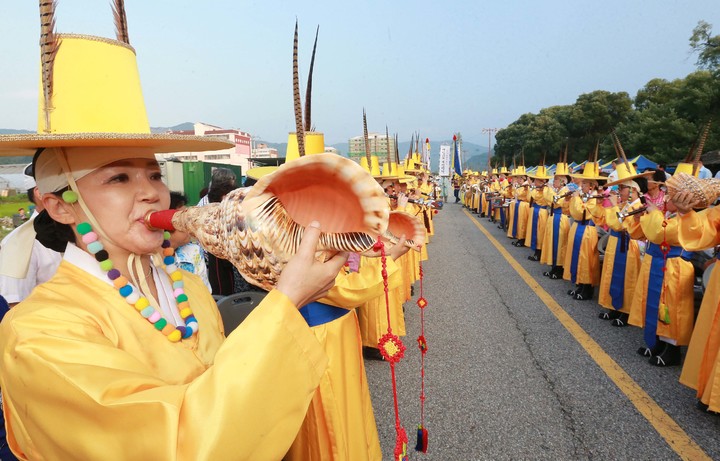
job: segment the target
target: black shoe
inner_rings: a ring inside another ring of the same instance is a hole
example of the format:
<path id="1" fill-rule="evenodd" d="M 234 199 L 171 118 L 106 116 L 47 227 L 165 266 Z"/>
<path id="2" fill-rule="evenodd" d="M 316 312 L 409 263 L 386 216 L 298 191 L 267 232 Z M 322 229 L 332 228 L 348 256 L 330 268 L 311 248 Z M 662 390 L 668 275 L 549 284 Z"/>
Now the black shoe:
<path id="1" fill-rule="evenodd" d="M 636 352 L 640 355 L 646 357 L 652 357 L 661 353 L 667 343 L 658 340 L 653 348 L 648 348 L 644 346 L 639 348 Z"/>
<path id="2" fill-rule="evenodd" d="M 483 211 L 480 215 L 480 217 L 485 217 L 485 213 Z"/>
<path id="3" fill-rule="evenodd" d="M 380 349 L 372 348 L 374 347 L 363 346 L 363 357 L 368 360 L 373 360 L 384 361 L 384 358 L 379 350 Z"/>
<path id="4" fill-rule="evenodd" d="M 704 412 L 709 412 L 709 405 L 705 404 L 700 400 L 698 398 L 697 404 L 696 402 L 696 407 L 700 410 Z"/>
<path id="5" fill-rule="evenodd" d="M 499 228 L 497 229 L 504 229 L 504 226 L 500 225 L 496 226 Z"/>
<path id="6" fill-rule="evenodd" d="M 550 278 L 555 280 L 560 279 L 562 278 L 564 270 L 561 266 L 556 266 L 551 270 L 550 277 Z"/>
<path id="7" fill-rule="evenodd" d="M 551 271 L 545 271 L 544 273 L 543 271 L 543 276 L 547 277 L 551 277 L 552 273 Z"/>
<path id="8" fill-rule="evenodd" d="M 658 355 L 654 356 L 649 359 L 649 363 L 654 366 L 663 367 L 680 365 L 681 361 L 681 353 L 680 348 L 681 347 L 667 343 L 663 351 Z"/>
<path id="9" fill-rule="evenodd" d="M 601 312 L 598 317 L 603 320 L 613 320 L 613 318 L 611 316 L 611 312 L 609 311 L 603 311 L 605 312 Z"/>
<path id="10" fill-rule="evenodd" d="M 618 327 L 624 327 L 628 325 L 628 321 L 629 315 L 625 313 L 621 313 L 618 317 L 612 320 L 611 325 L 611 326 Z"/>
<path id="11" fill-rule="evenodd" d="M 584 284 L 579 292 L 576 293 L 574 297 L 575 300 L 592 300 L 594 294 L 594 290 L 592 286 L 588 284 Z"/>
<path id="12" fill-rule="evenodd" d="M 567 294 L 570 296 L 574 296 L 579 292 L 581 287 L 578 285 L 576 285 L 576 286 L 574 289 L 568 290 Z"/>
<path id="13" fill-rule="evenodd" d="M 539 261 L 540 257 L 538 255 L 534 254 L 529 256 L 528 257 L 527 259 L 531 261 Z"/>
<path id="14" fill-rule="evenodd" d="M 643 346 L 643 347 L 638 348 L 636 352 L 640 355 L 646 357 L 652 357 L 652 349 L 648 348 Z"/>

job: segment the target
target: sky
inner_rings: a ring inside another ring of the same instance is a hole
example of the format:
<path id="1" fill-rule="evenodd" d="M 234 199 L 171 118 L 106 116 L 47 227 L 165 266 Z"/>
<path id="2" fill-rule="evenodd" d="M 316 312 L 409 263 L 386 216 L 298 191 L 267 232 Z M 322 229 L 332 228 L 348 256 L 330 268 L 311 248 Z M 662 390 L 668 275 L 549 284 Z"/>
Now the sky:
<path id="1" fill-rule="evenodd" d="M 417 131 L 431 139 L 450 139 L 453 132 L 461 132 L 465 140 L 487 145 L 483 128 L 504 128 L 522 114 L 555 105 L 572 104 L 580 94 L 596 90 L 625 91 L 632 96 L 652 78 L 679 79 L 695 70 L 696 56 L 690 53 L 689 37 L 700 19 L 714 25 L 713 34 L 720 34 L 720 5 L 717 0 L 498 0 L 482 1 L 434 0 L 353 1 L 125 0 L 130 42 L 135 47 L 150 126 L 167 126 L 196 121 L 246 131 L 267 142 L 286 142 L 288 132 L 295 129 L 292 101 L 292 38 L 296 17 L 300 28 L 300 73 L 303 98 L 316 26 L 320 26 L 317 55 L 313 79 L 312 122 L 330 145 L 362 134 L 362 112 L 365 107 L 370 131 L 384 131 L 386 125 L 404 141 Z M 0 128 L 37 129 L 39 58 L 39 15 L 36 1 L 2 0 L 0 4 Z M 60 0 L 56 12 L 57 32 L 116 37 L 109 0 Z"/>

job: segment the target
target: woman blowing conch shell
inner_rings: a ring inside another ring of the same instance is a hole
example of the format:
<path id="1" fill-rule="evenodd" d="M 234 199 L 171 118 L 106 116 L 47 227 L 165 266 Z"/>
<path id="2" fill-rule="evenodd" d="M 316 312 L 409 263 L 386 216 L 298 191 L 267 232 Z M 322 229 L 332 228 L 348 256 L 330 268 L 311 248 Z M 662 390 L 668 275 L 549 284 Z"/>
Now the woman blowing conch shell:
<path id="1" fill-rule="evenodd" d="M 326 355 L 297 308 L 326 294 L 346 259 L 341 253 L 322 263 L 314 259 L 321 226 L 310 213 L 297 254 L 288 261 L 273 290 L 237 330 L 225 337 L 220 316 L 209 292 L 198 278 L 177 268 L 165 234 L 145 227 L 145 214 L 168 208 L 169 198 L 154 153 L 227 149 L 226 143 L 196 137 L 150 134 L 139 84 L 134 50 L 128 43 L 126 26 L 119 27 L 118 41 L 103 38 L 54 35 L 52 3 L 41 4 L 43 23 L 43 80 L 38 134 L 0 136 L 0 152 L 14 156 L 21 149 L 36 151 L 35 170 L 51 233 L 63 228 L 68 241 L 64 258 L 55 276 L 8 313 L 0 326 L 0 376 L 8 443 L 19 459 L 74 460 L 109 459 L 280 460 L 293 442 L 327 364 Z M 40 238 L 49 229 L 38 229 Z"/>

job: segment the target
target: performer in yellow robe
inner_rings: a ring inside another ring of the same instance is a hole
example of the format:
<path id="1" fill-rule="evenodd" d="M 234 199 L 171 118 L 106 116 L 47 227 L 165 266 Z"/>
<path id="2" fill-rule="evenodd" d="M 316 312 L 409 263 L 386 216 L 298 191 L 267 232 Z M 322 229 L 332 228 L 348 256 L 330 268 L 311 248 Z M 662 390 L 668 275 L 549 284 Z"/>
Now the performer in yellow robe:
<path id="1" fill-rule="evenodd" d="M 568 294 L 579 300 L 592 300 L 594 290 L 593 287 L 599 285 L 600 273 L 600 265 L 597 247 L 598 239 L 595 225 L 587 208 L 594 206 L 595 198 L 586 199 L 587 195 L 583 197 L 577 193 L 570 201 L 570 214 L 574 221 L 571 226 L 568 235 L 568 244 L 565 256 L 563 278 L 577 285 L 575 289 L 569 291 Z M 597 184 L 590 184 L 594 181 L 583 180 L 583 189 L 586 194 L 594 194 L 597 189 Z"/>
<path id="2" fill-rule="evenodd" d="M 518 188 L 517 181 L 515 177 L 511 177 L 510 183 L 511 184 L 507 192 L 509 196 L 508 199 L 510 199 L 507 210 L 507 229 L 506 234 L 508 238 L 516 238 L 517 233 L 517 229 L 515 226 L 515 211 L 518 203 L 517 196 Z"/>
<path id="3" fill-rule="evenodd" d="M 550 270 L 544 272 L 543 275 L 553 279 L 558 279 L 562 278 L 565 253 L 567 246 L 567 237 L 570 225 L 568 217 L 564 212 L 563 205 L 569 202 L 569 197 L 563 197 L 569 192 L 566 186 L 568 175 L 567 164 L 558 162 L 552 186 L 543 189 L 544 199 L 548 205 L 550 212 L 543 239 L 540 262 L 551 266 Z"/>
<path id="4" fill-rule="evenodd" d="M 688 348 L 680 379 L 681 383 L 696 390 L 700 406 L 712 412 L 720 412 L 720 345 L 720 320 L 718 316 L 720 301 L 720 270 L 716 263 L 705 291 L 700 309 Z M 673 201 L 683 213 L 679 218 L 679 241 L 683 247 L 689 250 L 700 250 L 720 245 L 720 210 L 717 206 L 700 213 L 692 211 L 693 199 L 686 194 L 673 198 Z"/>
<path id="5" fill-rule="evenodd" d="M 354 272 L 344 269 L 337 277 L 327 296 L 308 306 L 304 306 L 300 311 L 312 327 L 313 332 L 328 356 L 328 367 L 321 380 L 296 439 L 284 459 L 288 461 L 297 460 L 382 460 L 382 455 L 363 360 L 361 333 L 354 308 L 359 306 L 374 298 L 384 296 L 384 287 L 381 271 L 375 267 L 365 266 Z M 400 271 L 396 262 L 409 251 L 402 243 L 388 250 L 387 265 L 389 277 L 400 279 L 392 275 Z"/>
<path id="6" fill-rule="evenodd" d="M 544 165 L 539 165 L 534 173 L 528 176 L 533 180 L 533 188 L 530 192 L 530 203 L 529 205 L 527 226 L 524 245 L 535 252 L 527 258 L 532 261 L 540 261 L 548 214 L 547 208 L 549 203 L 545 200 L 544 191 L 547 187 L 547 180 L 551 178 L 548 176 Z"/>
<path id="7" fill-rule="evenodd" d="M 36 152 L 33 169 L 47 215 L 37 237 L 46 243 L 63 247 L 64 257 L 55 275 L 6 315 L 0 326 L 0 379 L 8 444 L 19 459 L 68 460 L 154 460 L 281 459 L 292 443 L 329 360 L 297 308 L 322 296 L 330 288 L 346 257 L 337 256 L 323 264 L 313 259 L 321 229 L 312 223 L 306 229 L 299 253 L 288 262 L 276 286 L 243 324 L 225 338 L 216 304 L 200 279 L 178 268 L 166 234 L 145 226 L 143 216 L 169 207 L 169 193 L 154 155 L 158 152 L 220 150 L 231 144 L 196 136 L 151 135 L 140 88 L 134 50 L 123 42 L 97 37 L 58 34 L 54 71 L 42 74 L 53 79 L 52 87 L 41 98 L 38 134 L 0 136 L 0 153 L 25 148 Z"/>
<path id="8" fill-rule="evenodd" d="M 609 234 L 605 250 L 600 283 L 598 303 L 609 311 L 600 312 L 599 318 L 611 321 L 612 326 L 622 327 L 627 325 L 629 314 L 638 274 L 640 269 L 640 254 L 638 245 L 636 240 L 631 238 L 627 230 L 628 222 L 633 219 L 621 221 L 618 217 L 619 212 L 626 212 L 641 207 L 639 195 L 640 191 L 639 185 L 633 180 L 627 180 L 619 184 L 619 197 L 615 194 L 610 195 L 611 206 L 607 208 L 597 205 L 590 210 L 596 225 L 606 225 L 609 229 Z"/>
<path id="9" fill-rule="evenodd" d="M 508 229 L 508 236 L 519 239 L 511 244 L 514 246 L 523 246 L 526 230 L 529 206 L 529 187 L 524 167 L 518 167 L 514 176 L 516 176 L 516 186 L 514 191 L 515 197 L 515 205 L 512 211 L 512 222 Z"/>
<path id="10" fill-rule="evenodd" d="M 511 180 L 505 179 L 501 184 L 498 203 L 499 204 L 498 211 L 499 219 L 498 228 L 502 230 L 507 231 L 510 213 L 509 213 L 511 201 L 514 196 L 514 189 Z"/>
<path id="11" fill-rule="evenodd" d="M 679 220 L 675 217 L 666 217 L 664 213 L 648 205 L 650 211 L 637 220 L 640 222 L 628 227 L 634 238 L 645 237 L 648 241 L 637 281 L 629 318 L 629 324 L 644 328 L 644 338 L 646 346 L 638 349 L 638 353 L 649 358 L 650 363 L 657 366 L 680 365 L 681 356 L 679 346 L 688 345 L 692 333 L 694 321 L 694 269 L 690 261 L 691 254 L 679 246 Z M 661 250 L 663 240 L 671 246 L 666 260 Z M 668 201 L 668 213 L 674 211 Z"/>

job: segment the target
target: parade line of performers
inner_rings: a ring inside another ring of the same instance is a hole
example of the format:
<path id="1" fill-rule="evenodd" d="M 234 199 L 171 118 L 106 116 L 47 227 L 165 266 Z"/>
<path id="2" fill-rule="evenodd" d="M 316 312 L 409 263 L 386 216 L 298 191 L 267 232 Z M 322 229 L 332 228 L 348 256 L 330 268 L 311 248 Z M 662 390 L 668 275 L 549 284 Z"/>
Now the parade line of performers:
<path id="1" fill-rule="evenodd" d="M 533 173 L 527 173 L 524 165 L 509 171 L 505 168 L 482 173 L 465 171 L 459 196 L 464 206 L 483 217 L 488 218 L 506 231 L 514 246 L 530 248 L 528 260 L 537 261 L 548 268 L 542 274 L 551 279 L 563 279 L 573 283 L 566 293 L 576 300 L 592 300 L 597 293 L 598 304 L 603 308 L 598 317 L 613 327 L 635 326 L 643 329 L 643 343 L 638 345 L 637 353 L 656 367 L 682 366 L 681 383 L 697 391 L 698 408 L 716 413 L 720 411 L 720 309 L 720 270 L 712 270 L 720 240 L 720 208 L 712 206 L 701 210 L 690 192 L 679 192 L 669 197 L 665 183 L 671 176 L 659 169 L 640 173 L 623 157 L 616 161 L 616 172 L 610 178 L 600 175 L 598 161 L 588 161 L 581 173 L 571 175 L 566 162 L 558 163 L 553 176 L 548 175 L 546 167 L 540 164 Z M 694 285 L 704 271 L 706 289 L 698 312 L 695 306 Z M 695 168 L 690 163 L 680 163 L 675 173 L 693 174 Z M 681 351 L 682 347 L 688 347 L 683 362 Z"/>

